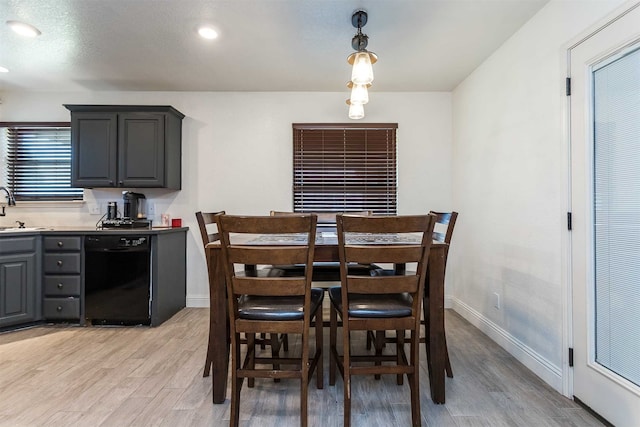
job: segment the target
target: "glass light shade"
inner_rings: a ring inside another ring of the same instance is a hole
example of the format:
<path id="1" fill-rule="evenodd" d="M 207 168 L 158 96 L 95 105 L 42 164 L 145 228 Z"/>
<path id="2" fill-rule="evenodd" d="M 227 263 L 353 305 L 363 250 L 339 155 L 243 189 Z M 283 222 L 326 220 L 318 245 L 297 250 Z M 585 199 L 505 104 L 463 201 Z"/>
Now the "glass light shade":
<path id="1" fill-rule="evenodd" d="M 356 52 L 353 64 L 351 81 L 355 84 L 363 85 L 370 84 L 374 79 L 372 66 L 370 57 L 368 52 Z"/>
<path id="2" fill-rule="evenodd" d="M 363 104 L 355 103 L 350 103 L 349 108 L 349 118 L 352 119 L 356 120 L 364 118 L 365 114 L 364 113 L 364 108 Z"/>
<path id="3" fill-rule="evenodd" d="M 353 84 L 350 98 L 350 102 L 354 104 L 366 104 L 369 100 L 367 86 L 358 84 Z"/>

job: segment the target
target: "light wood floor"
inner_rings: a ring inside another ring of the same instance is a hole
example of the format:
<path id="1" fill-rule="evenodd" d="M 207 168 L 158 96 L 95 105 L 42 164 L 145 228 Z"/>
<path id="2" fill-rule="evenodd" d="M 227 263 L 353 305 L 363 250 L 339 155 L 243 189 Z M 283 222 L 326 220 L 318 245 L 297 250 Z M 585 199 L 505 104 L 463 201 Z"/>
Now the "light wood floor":
<path id="1" fill-rule="evenodd" d="M 217 406 L 211 403 L 211 379 L 201 377 L 205 357 L 208 316 L 208 309 L 185 309 L 159 327 L 110 328 L 45 326 L 0 335 L 0 426 L 228 426 L 229 401 Z M 446 405 L 434 405 L 430 398 L 425 361 L 421 373 L 422 417 L 424 426 L 600 426 L 599 422 L 579 406 L 552 390 L 506 352 L 455 313 L 449 311 L 446 316 L 449 346 L 455 378 L 446 380 Z M 352 426 L 410 426 L 409 385 L 395 386 L 395 376 L 376 381 L 368 377 L 356 377 L 353 382 Z M 243 426 L 299 426 L 299 383 L 290 379 L 278 383 L 257 379 L 255 389 L 242 388 L 241 420 Z M 309 425 L 314 426 L 342 426 L 342 380 L 329 387 L 326 368 L 324 390 L 317 390 L 313 380 L 309 390 Z M 329 365 L 325 350 L 325 368 Z"/>

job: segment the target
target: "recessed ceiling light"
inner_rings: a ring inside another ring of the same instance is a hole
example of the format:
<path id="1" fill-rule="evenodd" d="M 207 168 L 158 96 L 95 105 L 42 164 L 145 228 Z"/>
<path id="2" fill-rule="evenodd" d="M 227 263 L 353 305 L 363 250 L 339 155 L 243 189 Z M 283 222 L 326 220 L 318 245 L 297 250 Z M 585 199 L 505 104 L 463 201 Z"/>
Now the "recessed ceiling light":
<path id="1" fill-rule="evenodd" d="M 5 22 L 13 31 L 20 35 L 28 37 L 37 37 L 42 33 L 37 28 L 29 24 L 17 21 L 10 20 Z"/>
<path id="2" fill-rule="evenodd" d="M 10 71 L 7 68 L 0 66 L 0 73 L 6 73 Z"/>
<path id="3" fill-rule="evenodd" d="M 209 39 L 216 39 L 218 36 L 218 32 L 214 29 L 211 27 L 207 26 L 203 26 L 198 29 L 198 33 L 202 38 Z"/>

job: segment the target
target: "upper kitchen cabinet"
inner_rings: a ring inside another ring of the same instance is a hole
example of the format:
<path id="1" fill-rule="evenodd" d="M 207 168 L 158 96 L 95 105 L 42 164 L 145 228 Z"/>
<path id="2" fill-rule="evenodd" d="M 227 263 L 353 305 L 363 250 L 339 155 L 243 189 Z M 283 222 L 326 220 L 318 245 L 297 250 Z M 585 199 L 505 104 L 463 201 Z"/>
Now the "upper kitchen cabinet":
<path id="1" fill-rule="evenodd" d="M 169 106 L 77 105 L 64 105 L 71 113 L 72 171 L 72 187 L 95 187 L 158 188 L 181 189 L 181 134 L 183 114 Z"/>

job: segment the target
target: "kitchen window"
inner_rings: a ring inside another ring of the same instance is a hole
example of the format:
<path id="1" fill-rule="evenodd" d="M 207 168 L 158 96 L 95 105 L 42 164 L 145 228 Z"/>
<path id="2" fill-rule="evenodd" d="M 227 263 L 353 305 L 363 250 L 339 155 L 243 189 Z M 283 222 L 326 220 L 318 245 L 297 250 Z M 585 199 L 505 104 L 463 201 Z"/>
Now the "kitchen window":
<path id="1" fill-rule="evenodd" d="M 48 201 L 83 200 L 83 189 L 71 187 L 71 157 L 70 126 L 68 122 L 45 123 L 33 122 L 26 123 L 22 122 L 8 123 L 0 123 L 3 153 L 3 184 L 11 190 L 18 201 Z"/>
<path id="2" fill-rule="evenodd" d="M 375 214 L 395 215 L 397 211 L 397 184 L 396 123 L 372 124 L 293 124 L 293 204 L 295 212 L 362 211 L 371 211 Z"/>

